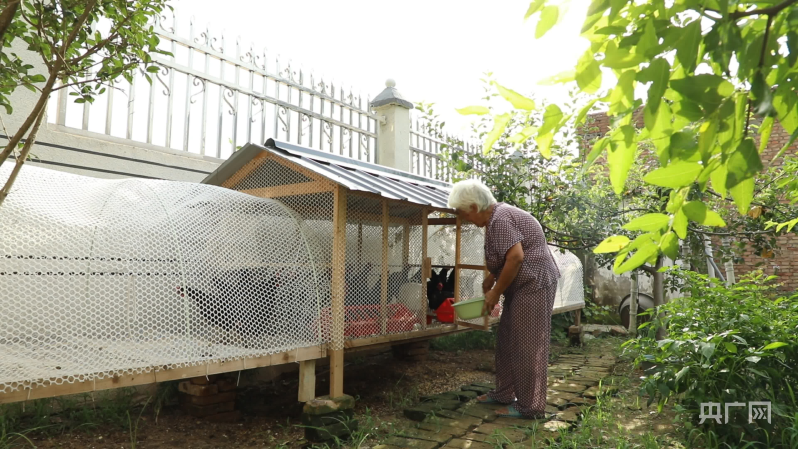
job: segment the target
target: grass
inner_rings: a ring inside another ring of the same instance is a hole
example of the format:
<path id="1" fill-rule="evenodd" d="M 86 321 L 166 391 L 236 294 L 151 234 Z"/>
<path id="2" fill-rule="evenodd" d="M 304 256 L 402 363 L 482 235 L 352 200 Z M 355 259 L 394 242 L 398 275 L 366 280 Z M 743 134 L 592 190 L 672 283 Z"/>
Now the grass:
<path id="1" fill-rule="evenodd" d="M 430 340 L 430 350 L 453 352 L 475 350 L 495 349 L 496 343 L 496 327 L 493 327 L 490 332 L 478 331 L 469 331 Z"/>

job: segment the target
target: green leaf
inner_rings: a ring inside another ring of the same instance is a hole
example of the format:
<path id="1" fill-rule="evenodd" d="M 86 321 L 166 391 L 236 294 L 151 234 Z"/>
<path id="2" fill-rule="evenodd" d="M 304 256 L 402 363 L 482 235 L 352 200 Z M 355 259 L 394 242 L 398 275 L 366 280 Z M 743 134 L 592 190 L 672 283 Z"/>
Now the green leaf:
<path id="1" fill-rule="evenodd" d="M 541 13 L 540 19 L 536 27 L 535 36 L 536 39 L 540 39 L 542 37 L 556 24 L 559 14 L 559 9 L 557 6 L 553 6 L 549 5 L 544 7 Z"/>
<path id="2" fill-rule="evenodd" d="M 625 112 L 634 107 L 634 85 L 636 73 L 634 70 L 628 70 L 621 75 L 616 86 L 612 91 L 610 95 L 610 105 L 608 115 L 617 115 Z"/>
<path id="3" fill-rule="evenodd" d="M 487 107 L 483 106 L 470 106 L 462 108 L 455 110 L 462 115 L 484 115 L 490 113 L 490 111 Z"/>
<path id="4" fill-rule="evenodd" d="M 689 370 L 690 366 L 688 365 L 689 366 L 685 366 L 676 374 L 675 378 L 676 382 L 678 382 L 686 375 Z"/>
<path id="5" fill-rule="evenodd" d="M 596 92 L 601 87 L 602 77 L 602 73 L 599 64 L 596 60 L 592 51 L 588 49 L 579 60 L 576 67 L 576 81 L 579 88 L 586 93 L 591 94 Z"/>
<path id="6" fill-rule="evenodd" d="M 573 70 L 567 70 L 545 79 L 538 82 L 539 85 L 554 85 L 558 84 L 567 83 L 575 80 L 576 75 L 576 71 L 572 69 Z"/>
<path id="7" fill-rule="evenodd" d="M 708 360 L 714 355 L 716 347 L 715 344 L 711 343 L 701 343 L 700 346 L 702 355 Z"/>
<path id="8" fill-rule="evenodd" d="M 680 208 L 674 215 L 674 219 L 672 223 L 672 227 L 674 231 L 680 239 L 685 239 L 687 235 L 688 219 L 684 212 Z"/>
<path id="9" fill-rule="evenodd" d="M 661 165 L 665 165 L 668 161 L 670 157 L 669 147 L 670 147 L 671 136 L 673 132 L 672 121 L 672 115 L 670 107 L 663 99 L 659 100 L 660 105 L 656 108 L 656 112 L 652 112 L 652 108 L 646 107 L 644 110 L 644 118 L 646 127 L 649 131 L 649 137 L 655 146 Z"/>
<path id="10" fill-rule="evenodd" d="M 721 196 L 725 200 L 727 188 L 725 187 L 726 183 L 727 171 L 725 165 L 722 164 L 710 173 L 710 180 L 713 187 Z"/>
<path id="11" fill-rule="evenodd" d="M 660 242 L 660 251 L 668 257 L 673 260 L 677 259 L 679 255 L 679 250 L 678 237 L 672 230 L 664 234 Z"/>
<path id="12" fill-rule="evenodd" d="M 777 88 L 773 100 L 773 104 L 777 112 L 777 116 L 780 123 L 788 133 L 792 134 L 798 130 L 798 108 L 796 104 L 798 101 L 792 86 L 786 83 Z"/>
<path id="13" fill-rule="evenodd" d="M 575 120 L 575 126 L 578 126 L 582 124 L 590 110 L 599 99 L 593 99 L 582 108 L 579 112 Z"/>
<path id="14" fill-rule="evenodd" d="M 717 75 L 711 74 L 701 74 L 670 81 L 670 86 L 686 100 L 692 101 L 699 104 L 703 109 L 705 114 L 709 114 L 715 111 L 725 99 L 731 96 L 734 92 L 734 86 L 723 78 Z"/>
<path id="15" fill-rule="evenodd" d="M 736 353 L 738 352 L 737 347 L 736 345 L 730 342 L 724 342 L 724 345 L 727 351 L 731 353 Z"/>
<path id="16" fill-rule="evenodd" d="M 616 274 L 621 274 L 628 271 L 634 270 L 642 265 L 650 258 L 658 253 L 658 245 L 652 241 L 648 241 L 643 245 L 627 260 L 621 264 L 618 268 L 614 270 Z"/>
<path id="17" fill-rule="evenodd" d="M 774 116 L 769 116 L 764 118 L 759 130 L 760 136 L 760 143 L 758 151 L 761 154 L 767 146 L 772 132 L 774 121 Z"/>
<path id="18" fill-rule="evenodd" d="M 620 235 L 615 235 L 617 236 L 612 236 L 605 239 L 592 251 L 596 254 L 617 252 L 618 251 L 627 245 L 631 241 L 628 237 Z"/>
<path id="19" fill-rule="evenodd" d="M 737 207 L 740 214 L 746 214 L 750 208 L 750 205 L 753 199 L 754 187 L 755 185 L 754 178 L 750 178 L 739 183 L 734 188 L 728 189 Z"/>
<path id="20" fill-rule="evenodd" d="M 746 357 L 745 360 L 746 360 L 753 363 L 758 363 L 761 359 L 761 357 L 757 356 L 749 356 L 751 357 Z"/>
<path id="21" fill-rule="evenodd" d="M 522 144 L 528 139 L 533 136 L 538 129 L 539 128 L 534 126 L 530 126 L 523 129 L 523 130 L 512 136 L 507 139 L 509 142 L 517 144 Z"/>
<path id="22" fill-rule="evenodd" d="M 712 155 L 712 151 L 715 147 L 718 124 L 718 114 L 713 114 L 708 120 L 701 124 L 699 128 L 698 145 L 698 150 L 701 155 L 701 160 L 706 163 Z"/>
<path id="23" fill-rule="evenodd" d="M 609 144 L 609 140 L 606 136 L 596 141 L 591 151 L 588 155 L 585 163 L 580 171 L 581 174 L 583 175 L 587 170 L 600 155 L 603 151 Z"/>
<path id="24" fill-rule="evenodd" d="M 687 73 L 691 73 L 695 70 L 697 63 L 698 49 L 701 38 L 701 19 L 697 19 L 678 31 L 679 38 L 674 47 L 676 50 L 676 58 L 683 67 Z"/>
<path id="25" fill-rule="evenodd" d="M 554 104 L 550 104 L 545 110 L 543 118 L 543 125 L 540 127 L 536 141 L 538 145 L 538 150 L 544 158 L 549 159 L 551 156 L 551 143 L 552 145 L 554 135 L 562 125 L 563 114 L 559 107 Z"/>
<path id="26" fill-rule="evenodd" d="M 542 9 L 545 6 L 546 0 L 536 0 L 531 2 L 529 7 L 524 17 L 525 20 Z"/>
<path id="27" fill-rule="evenodd" d="M 788 343 L 780 342 L 774 342 L 765 346 L 763 349 L 765 351 L 778 348 L 785 346 L 788 346 Z"/>
<path id="28" fill-rule="evenodd" d="M 503 133 L 507 125 L 511 119 L 511 115 L 509 113 L 505 113 L 494 117 L 494 125 L 492 130 L 487 134 L 486 139 L 483 146 L 483 154 L 485 155 L 489 154 L 491 150 L 493 145 L 499 138 Z"/>
<path id="29" fill-rule="evenodd" d="M 790 30 L 787 34 L 787 46 L 789 54 L 788 55 L 788 63 L 789 67 L 794 67 L 798 61 L 798 32 L 795 30 Z"/>
<path id="30" fill-rule="evenodd" d="M 626 48 L 619 48 L 611 43 L 607 48 L 604 59 L 600 62 L 602 66 L 614 69 L 624 69 L 638 66 L 638 65 L 646 60 L 643 55 L 635 53 L 632 49 Z"/>
<path id="31" fill-rule="evenodd" d="M 647 103 L 646 108 L 650 110 L 652 114 L 657 112 L 659 106 L 663 101 L 663 97 L 668 87 L 668 83 L 670 75 L 670 65 L 664 58 L 657 58 L 651 62 L 649 66 L 639 72 L 637 76 L 637 81 L 647 83 L 652 83 L 648 90 Z"/>
<path id="32" fill-rule="evenodd" d="M 726 225 L 725 221 L 715 212 L 707 208 L 707 207 L 702 201 L 690 201 L 682 206 L 682 209 L 687 217 L 691 220 L 696 222 L 702 225 L 709 226 L 725 227 Z"/>
<path id="33" fill-rule="evenodd" d="M 637 147 L 636 134 L 634 128 L 630 125 L 624 125 L 614 130 L 610 136 L 610 146 L 607 159 L 610 170 L 610 181 L 616 194 L 621 194 L 625 185 L 629 170 L 634 160 Z"/>
<path id="34" fill-rule="evenodd" d="M 535 109 L 535 105 L 534 101 L 510 89 L 506 88 L 495 82 L 492 83 L 496 86 L 499 93 L 503 98 L 512 104 L 514 108 L 519 109 L 530 111 Z"/>
<path id="35" fill-rule="evenodd" d="M 667 226 L 670 220 L 668 215 L 657 213 L 649 213 L 639 217 L 622 226 L 623 229 L 631 231 L 637 231 L 635 230 L 651 232 L 659 230 Z"/>
<path id="36" fill-rule="evenodd" d="M 659 40 L 656 33 L 654 22 L 654 20 L 649 18 L 646 22 L 643 33 L 637 45 L 636 51 L 645 57 L 653 57 L 658 52 L 659 44 Z"/>
<path id="37" fill-rule="evenodd" d="M 750 178 L 763 169 L 763 165 L 761 161 L 759 153 L 755 147 L 753 140 L 750 138 L 745 138 L 733 153 L 729 155 L 726 164 L 727 171 L 726 188 L 730 189 L 739 183 Z"/>
<path id="38" fill-rule="evenodd" d="M 773 97 L 771 88 L 767 83 L 763 74 L 761 71 L 757 71 L 751 83 L 751 92 L 752 96 L 754 113 L 761 116 L 770 116 L 776 113 L 773 103 Z"/>
<path id="39" fill-rule="evenodd" d="M 689 162 L 674 162 L 665 167 L 657 169 L 647 174 L 643 179 L 644 182 L 662 187 L 679 188 L 692 184 L 703 168 L 700 164 Z"/>

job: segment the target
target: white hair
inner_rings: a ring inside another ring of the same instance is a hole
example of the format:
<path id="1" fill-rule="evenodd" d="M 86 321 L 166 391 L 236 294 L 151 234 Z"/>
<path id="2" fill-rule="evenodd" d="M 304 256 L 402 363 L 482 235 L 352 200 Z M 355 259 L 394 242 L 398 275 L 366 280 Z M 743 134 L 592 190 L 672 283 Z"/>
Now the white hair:
<path id="1" fill-rule="evenodd" d="M 471 205 L 476 205 L 478 213 L 484 211 L 497 202 L 489 188 L 477 180 L 469 179 L 455 183 L 448 199 L 448 206 L 453 209 L 469 210 Z"/>

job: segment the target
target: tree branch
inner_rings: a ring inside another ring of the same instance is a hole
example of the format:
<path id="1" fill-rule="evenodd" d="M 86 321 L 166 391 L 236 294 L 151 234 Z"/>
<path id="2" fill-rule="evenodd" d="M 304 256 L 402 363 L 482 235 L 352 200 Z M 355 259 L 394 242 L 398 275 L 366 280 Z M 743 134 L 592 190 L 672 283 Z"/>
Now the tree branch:
<path id="1" fill-rule="evenodd" d="M 0 48 L 2 48 L 4 42 L 4 36 L 13 21 L 13 20 L 20 5 L 20 0 L 10 0 L 0 14 Z"/>
<path id="2" fill-rule="evenodd" d="M 798 2 L 798 0 L 786 0 L 780 4 L 767 8 L 751 10 L 749 11 L 739 11 L 733 12 L 729 14 L 729 18 L 733 20 L 748 16 L 757 15 L 774 15 L 778 13 L 784 9 Z"/>
<path id="3" fill-rule="evenodd" d="M 37 117 L 32 130 L 17 160 L 15 165 L 4 186 L 0 191 L 0 208 L 8 195 L 12 186 L 34 143 L 43 118 L 45 115 L 46 108 L 42 108 Z"/>
<path id="4" fill-rule="evenodd" d="M 692 227 L 688 227 L 689 230 L 696 233 L 704 235 L 727 236 L 747 235 L 749 236 L 754 235 L 771 234 L 775 232 L 774 230 L 754 231 L 739 232 L 727 233 L 723 233 L 700 230 Z"/>

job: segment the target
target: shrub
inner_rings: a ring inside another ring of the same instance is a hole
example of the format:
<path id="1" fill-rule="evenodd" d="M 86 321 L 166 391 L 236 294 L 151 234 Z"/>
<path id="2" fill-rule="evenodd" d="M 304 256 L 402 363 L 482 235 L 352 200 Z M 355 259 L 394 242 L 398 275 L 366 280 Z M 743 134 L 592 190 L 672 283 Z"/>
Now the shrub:
<path id="1" fill-rule="evenodd" d="M 640 338 L 625 343 L 626 350 L 635 353 L 637 364 L 647 367 L 640 392 L 649 396 L 649 404 L 656 401 L 660 410 L 669 401 L 677 401 L 676 409 L 695 430 L 694 434 L 702 435 L 705 444 L 738 447 L 741 442 L 751 440 L 766 443 L 768 447 L 791 447 L 797 429 L 798 407 L 792 390 L 797 381 L 798 355 L 798 295 L 778 296 L 773 278 L 757 273 L 744 277 L 739 283 L 729 287 L 715 280 L 693 272 L 673 270 L 674 274 L 683 278 L 690 296 L 675 299 L 657 309 L 652 322 L 640 325 Z M 772 417 L 770 425 L 764 419 L 748 424 L 748 401 L 771 401 Z M 700 424 L 701 403 L 720 403 L 724 417 L 719 424 L 711 418 Z M 666 326 L 668 338 L 658 341 L 653 337 L 657 326 Z M 730 416 L 726 424 L 725 403 L 746 403 L 745 407 L 729 408 Z"/>

